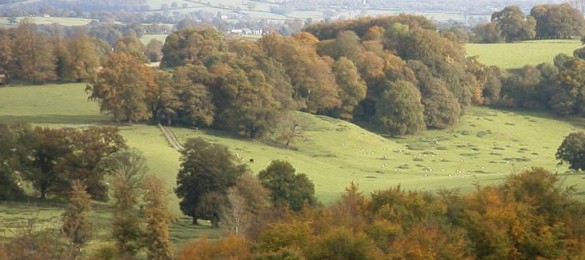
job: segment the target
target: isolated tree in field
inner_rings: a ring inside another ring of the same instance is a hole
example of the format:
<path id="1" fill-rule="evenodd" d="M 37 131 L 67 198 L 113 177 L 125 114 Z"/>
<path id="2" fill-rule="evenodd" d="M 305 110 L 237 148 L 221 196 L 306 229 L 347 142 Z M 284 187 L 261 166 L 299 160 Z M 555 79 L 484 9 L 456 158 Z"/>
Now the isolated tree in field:
<path id="1" fill-rule="evenodd" d="M 69 198 L 69 202 L 63 215 L 63 230 L 68 239 L 78 248 L 83 247 L 91 237 L 92 233 L 92 227 L 89 221 L 88 214 L 91 209 L 91 196 L 86 191 L 86 186 L 81 181 L 77 180 L 72 182 L 72 189 Z"/>
<path id="2" fill-rule="evenodd" d="M 145 215 L 147 225 L 144 234 L 144 243 L 148 251 L 148 255 L 149 259 L 164 260 L 172 258 L 171 247 L 169 239 L 169 224 L 170 218 L 168 210 L 167 195 L 163 180 L 150 175 L 145 177 L 143 184 L 143 191 L 144 189 L 143 200 L 145 203 L 143 210 Z"/>
<path id="3" fill-rule="evenodd" d="M 133 257 L 142 246 L 141 241 L 143 233 L 139 225 L 140 221 L 136 207 L 138 202 L 139 190 L 143 178 L 148 170 L 145 159 L 138 150 L 122 150 L 112 155 L 103 162 L 105 169 L 114 174 L 112 183 L 113 197 L 115 201 L 112 222 L 112 235 L 116 243 L 116 247 L 120 256 Z"/>
<path id="4" fill-rule="evenodd" d="M 425 129 L 424 113 L 424 108 L 421 102 L 421 96 L 419 91 L 412 83 L 404 81 L 394 82 L 387 81 L 384 85 L 385 89 L 380 97 L 376 101 L 376 120 L 388 129 L 389 133 L 396 135 L 414 134 L 419 133 Z"/>
<path id="5" fill-rule="evenodd" d="M 275 160 L 265 169 L 259 172 L 258 176 L 263 186 L 271 192 L 269 196 L 273 204 L 278 207 L 286 206 L 295 211 L 301 210 L 304 204 L 311 206 L 315 205 L 318 201 L 314 195 L 314 185 L 305 174 L 295 174 L 296 170 L 289 162 L 285 161 Z"/>
<path id="6" fill-rule="evenodd" d="M 89 99 L 99 102 L 100 108 L 100 112 L 112 114 L 115 121 L 120 121 L 135 122 L 148 119 L 151 117 L 149 106 L 154 99 L 153 95 L 156 91 L 157 87 L 155 79 L 155 74 L 153 70 L 131 55 L 123 53 L 114 53 L 107 56 L 103 64 L 103 68 L 96 76 L 92 78 L 87 86 L 86 90 L 91 93 Z"/>
<path id="7" fill-rule="evenodd" d="M 563 141 L 557 151 L 556 155 L 556 159 L 560 161 L 569 164 L 569 168 L 575 170 L 585 170 L 585 132 L 570 133 Z"/>
<path id="8" fill-rule="evenodd" d="M 237 164 L 235 160 L 235 156 L 224 146 L 217 144 L 213 144 L 201 138 L 188 139 L 182 152 L 181 163 L 177 178 L 177 185 L 175 192 L 179 198 L 181 210 L 184 214 L 193 217 L 193 224 L 197 224 L 197 219 L 202 218 L 209 219 L 219 215 L 219 208 L 214 208 L 210 209 L 209 205 L 217 204 L 219 199 L 218 195 L 224 196 L 228 188 L 235 184 L 237 178 L 246 171 L 245 165 Z"/>

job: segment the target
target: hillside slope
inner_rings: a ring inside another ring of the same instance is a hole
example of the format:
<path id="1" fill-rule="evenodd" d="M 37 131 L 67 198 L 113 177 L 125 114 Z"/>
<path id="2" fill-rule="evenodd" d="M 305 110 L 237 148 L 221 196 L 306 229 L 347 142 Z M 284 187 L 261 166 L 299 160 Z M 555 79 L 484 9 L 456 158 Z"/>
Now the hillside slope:
<path id="1" fill-rule="evenodd" d="M 509 173 L 534 166 L 539 166 L 565 173 L 566 167 L 557 165 L 554 155 L 557 147 L 568 133 L 584 129 L 575 121 L 563 121 L 546 114 L 501 111 L 485 108 L 470 108 L 455 128 L 441 131 L 428 131 L 422 135 L 396 139 L 386 138 L 345 121 L 301 113 L 297 114 L 305 123 L 305 138 L 294 141 L 295 150 L 266 144 L 265 142 L 234 138 L 219 132 L 182 128 L 172 128 L 181 142 L 190 137 L 200 136 L 227 146 L 235 153 L 255 172 L 265 168 L 271 160 L 279 159 L 288 160 L 296 167 L 298 172 L 306 173 L 315 184 L 318 197 L 324 202 L 333 202 L 350 182 L 357 182 L 363 190 L 367 192 L 401 184 L 405 188 L 424 190 L 435 190 L 441 188 L 459 188 L 463 191 L 473 189 L 475 184 L 485 185 L 502 179 Z M 0 121 L 23 121 L 41 125 L 81 127 L 93 124 L 109 124 L 107 116 L 100 115 L 96 103 L 88 102 L 83 84 L 67 84 L 61 85 L 13 87 L 0 88 Z M 130 146 L 139 148 L 147 158 L 152 172 L 165 178 L 169 188 L 174 188 L 176 172 L 179 166 L 179 153 L 170 147 L 157 127 L 148 125 L 120 126 Z M 567 184 L 575 184 L 585 189 L 585 180 L 575 175 L 568 175 Z M 177 203 L 170 203 L 174 213 L 179 214 Z"/>

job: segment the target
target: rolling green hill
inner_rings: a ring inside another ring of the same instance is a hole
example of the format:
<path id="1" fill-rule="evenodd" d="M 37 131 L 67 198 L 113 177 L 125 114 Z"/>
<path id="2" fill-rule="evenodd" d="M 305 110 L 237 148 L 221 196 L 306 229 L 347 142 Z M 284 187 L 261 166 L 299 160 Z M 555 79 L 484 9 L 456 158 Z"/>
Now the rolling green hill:
<path id="1" fill-rule="evenodd" d="M 297 140 L 292 144 L 295 149 L 288 149 L 272 145 L 267 142 L 234 138 L 220 132 L 183 128 L 172 128 L 181 142 L 196 135 L 226 145 L 235 153 L 256 173 L 267 166 L 271 160 L 280 159 L 288 160 L 296 167 L 298 172 L 306 173 L 315 184 L 318 198 L 325 203 L 333 202 L 350 182 L 356 182 L 365 193 L 401 184 L 403 188 L 432 191 L 443 188 L 456 188 L 466 192 L 474 189 L 475 185 L 486 185 L 502 180 L 509 173 L 538 165 L 561 173 L 567 185 L 575 185 L 579 191 L 585 191 L 585 179 L 580 175 L 568 173 L 566 166 L 558 166 L 554 156 L 557 147 L 568 133 L 583 130 L 585 122 L 576 120 L 559 120 L 548 114 L 542 113 L 504 111 L 485 108 L 470 108 L 453 129 L 439 131 L 431 130 L 421 135 L 401 138 L 387 138 L 350 123 L 336 119 L 297 112 L 304 122 L 305 138 Z M 97 103 L 88 102 L 83 83 L 58 85 L 7 87 L 0 88 L 0 122 L 20 121 L 49 126 L 85 127 L 89 125 L 111 124 L 107 116 L 99 115 Z M 137 124 L 132 126 L 120 125 L 122 133 L 130 146 L 136 147 L 144 153 L 152 173 L 163 177 L 170 191 L 174 187 L 176 173 L 179 166 L 179 153 L 171 148 L 156 126 Z M 11 223 L 30 216 L 35 211 L 45 219 L 56 219 L 61 211 L 61 206 L 49 206 L 19 205 L 8 207 L 0 204 L 0 223 Z M 203 234 L 213 236 L 219 234 L 204 228 L 189 226 L 187 217 L 173 225 L 172 235 L 175 242 L 180 242 Z M 108 205 L 101 205 L 101 209 L 93 213 L 92 217 L 99 223 L 105 223 L 109 217 L 107 210 Z M 177 217 L 181 216 L 176 197 L 170 194 L 171 212 Z M 585 199 L 585 193 L 579 193 L 580 198 Z"/>
<path id="2" fill-rule="evenodd" d="M 182 128 L 173 128 L 181 142 L 190 137 L 200 136 L 227 146 L 241 157 L 255 173 L 264 168 L 274 159 L 287 159 L 300 171 L 305 173 L 315 182 L 318 197 L 325 202 L 331 202 L 352 181 L 358 182 L 364 191 L 370 191 L 400 184 L 407 188 L 423 190 L 434 190 L 438 188 L 452 188 L 471 189 L 475 183 L 488 183 L 500 179 L 509 172 L 535 166 L 540 166 L 564 172 L 566 167 L 558 167 L 553 153 L 568 133 L 582 129 L 578 122 L 558 120 L 547 114 L 538 113 L 502 111 L 485 108 L 470 108 L 455 128 L 441 131 L 432 130 L 420 135 L 394 139 L 375 134 L 348 122 L 331 118 L 300 113 L 305 125 L 305 138 L 297 140 L 292 145 L 297 149 L 289 149 L 270 145 L 265 142 L 234 138 L 219 132 Z M 82 84 L 12 87 L 0 88 L 0 121 L 22 121 L 45 125 L 82 127 L 91 124 L 109 124 L 108 117 L 99 114 L 96 102 L 88 102 Z M 168 145 L 161 132 L 154 126 L 137 124 L 131 126 L 121 125 L 122 132 L 129 144 L 142 150 L 148 159 L 152 172 L 164 176 L 172 188 L 174 184 L 174 176 L 177 170 L 179 154 Z M 254 159 L 254 163 L 249 163 L 247 159 Z"/>

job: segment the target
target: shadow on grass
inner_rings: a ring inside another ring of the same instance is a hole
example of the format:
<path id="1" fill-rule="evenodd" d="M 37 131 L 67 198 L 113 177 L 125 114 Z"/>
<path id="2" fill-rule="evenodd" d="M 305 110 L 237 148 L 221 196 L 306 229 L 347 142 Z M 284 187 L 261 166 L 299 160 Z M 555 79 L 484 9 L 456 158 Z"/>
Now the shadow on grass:
<path id="1" fill-rule="evenodd" d="M 46 114 L 41 115 L 28 115 L 24 116 L 4 115 L 0 115 L 0 122 L 23 122 L 35 124 L 105 124 L 110 122 L 109 117 L 102 115 L 64 115 Z"/>

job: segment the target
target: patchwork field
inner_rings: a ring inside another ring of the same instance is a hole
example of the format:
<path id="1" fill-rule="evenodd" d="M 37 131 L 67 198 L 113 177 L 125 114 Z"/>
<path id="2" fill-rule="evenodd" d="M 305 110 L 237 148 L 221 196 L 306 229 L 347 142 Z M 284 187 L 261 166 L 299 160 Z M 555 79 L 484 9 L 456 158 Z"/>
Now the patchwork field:
<path id="1" fill-rule="evenodd" d="M 298 172 L 306 173 L 315 184 L 317 196 L 324 204 L 333 202 L 350 182 L 357 182 L 365 193 L 398 185 L 408 189 L 432 191 L 444 188 L 457 188 L 464 192 L 472 190 L 477 185 L 488 185 L 502 180 L 507 174 L 536 166 L 544 167 L 559 173 L 567 185 L 575 185 L 579 191 L 585 191 L 585 180 L 581 174 L 568 173 L 566 166 L 558 166 L 554 155 L 563 138 L 571 132 L 583 130 L 585 121 L 556 119 L 545 113 L 514 112 L 482 108 L 470 108 L 454 129 L 439 131 L 428 131 L 423 135 L 400 138 L 390 138 L 379 135 L 347 122 L 326 117 L 297 113 L 304 121 L 305 138 L 293 142 L 294 150 L 268 144 L 268 142 L 234 138 L 219 132 L 182 128 L 173 128 L 181 142 L 196 135 L 226 145 L 255 173 L 267 166 L 271 160 L 280 159 L 288 160 L 296 167 Z M 85 127 L 89 125 L 110 124 L 107 116 L 99 114 L 97 103 L 88 102 L 83 83 L 58 85 L 9 87 L 0 88 L 0 121 L 23 121 L 38 125 L 55 126 Z M 163 178 L 171 192 L 175 184 L 175 177 L 179 164 L 179 153 L 170 147 L 156 126 L 136 124 L 131 126 L 121 125 L 122 133 L 129 145 L 141 150 L 147 159 L 151 172 Z M 0 204 L 0 234 L 12 232 L 17 223 L 37 214 L 40 218 L 54 222 L 62 210 L 62 204 L 51 205 L 26 204 Z M 192 227 L 187 218 L 181 218 L 173 224 L 172 235 L 174 241 L 180 243 L 201 235 L 218 236 L 217 231 L 199 227 Z M 91 217 L 106 230 L 109 217 L 109 204 L 96 204 L 97 209 Z M 170 192 L 169 201 L 173 215 L 179 218 L 178 199 Z M 585 200 L 585 193 L 581 192 L 577 195 Z M 249 163 L 249 159 L 254 159 L 254 163 Z"/>
<path id="2" fill-rule="evenodd" d="M 583 46 L 579 40 L 539 40 L 537 41 L 529 41 L 514 43 L 480 44 L 467 44 L 466 48 L 468 56 L 477 56 L 481 62 L 487 65 L 496 65 L 504 69 L 509 69 L 520 68 L 527 64 L 532 65 L 537 65 L 544 62 L 552 63 L 555 56 L 560 53 L 564 53 L 572 56 L 573 51 Z"/>

